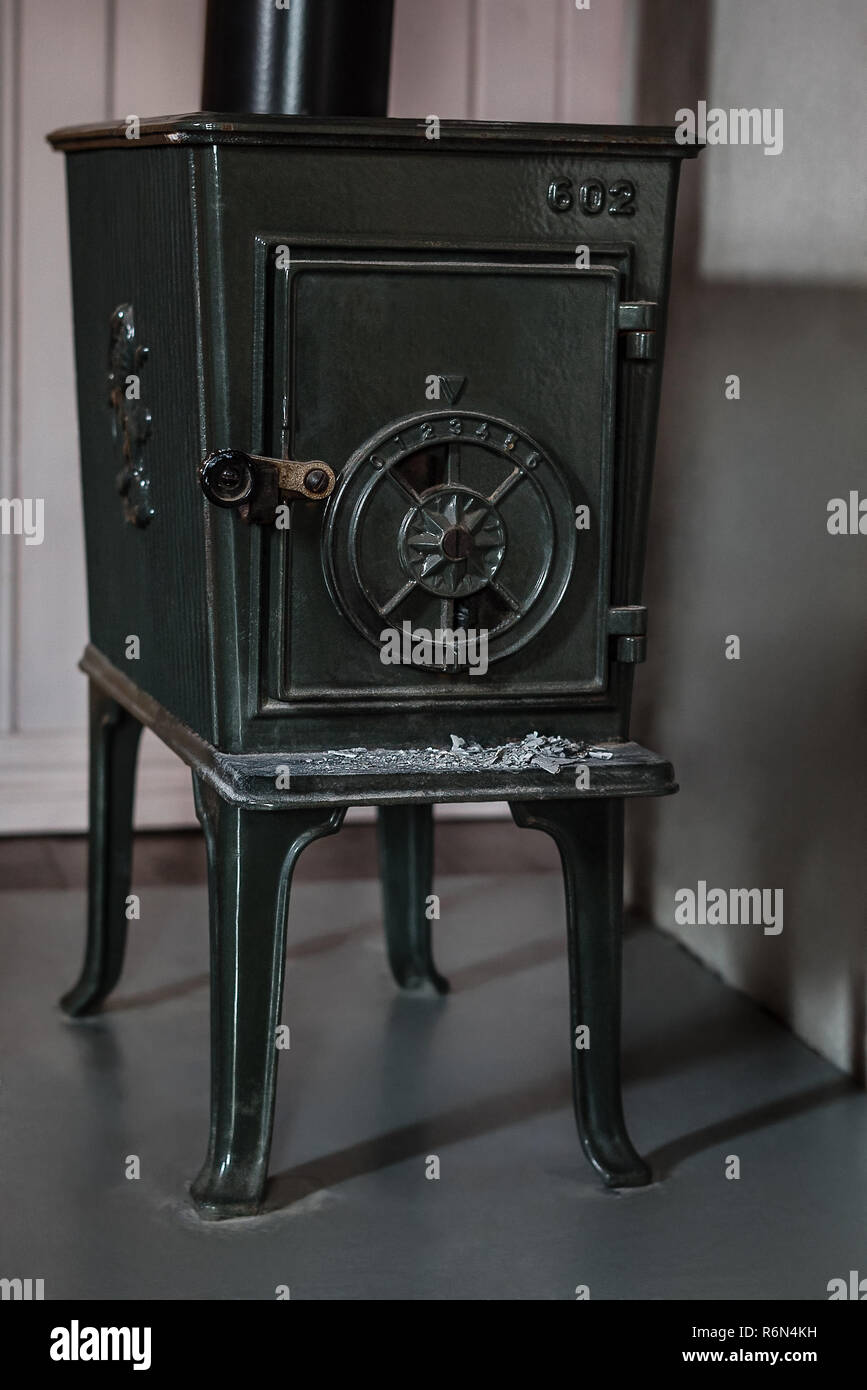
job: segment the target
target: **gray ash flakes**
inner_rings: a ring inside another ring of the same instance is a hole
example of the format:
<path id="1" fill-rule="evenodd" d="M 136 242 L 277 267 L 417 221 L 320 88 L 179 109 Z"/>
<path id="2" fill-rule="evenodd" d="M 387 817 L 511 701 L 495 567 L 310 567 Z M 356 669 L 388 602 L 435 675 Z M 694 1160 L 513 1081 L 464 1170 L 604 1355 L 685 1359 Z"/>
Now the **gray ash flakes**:
<path id="1" fill-rule="evenodd" d="M 509 772 L 539 769 L 553 775 L 592 759 L 607 760 L 613 756 L 609 751 L 559 736 L 542 735 L 534 731 L 522 739 L 491 747 L 483 747 L 478 743 L 455 734 L 450 735 L 451 746 L 447 748 L 369 749 L 364 748 L 338 749 L 298 756 L 297 760 L 311 771 L 340 771 L 392 773 L 411 767 L 413 771 L 442 771 L 475 772 L 495 769 Z"/>

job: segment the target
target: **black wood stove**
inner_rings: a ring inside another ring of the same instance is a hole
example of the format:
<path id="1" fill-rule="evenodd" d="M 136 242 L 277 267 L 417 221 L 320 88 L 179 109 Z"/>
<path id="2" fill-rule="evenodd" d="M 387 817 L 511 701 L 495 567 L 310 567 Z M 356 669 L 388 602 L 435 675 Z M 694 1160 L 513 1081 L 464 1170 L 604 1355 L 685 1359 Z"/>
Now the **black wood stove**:
<path id="1" fill-rule="evenodd" d="M 561 853 L 566 886 L 576 1115 L 584 1152 L 608 1185 L 643 1185 L 652 1177 L 624 1128 L 618 1071 L 624 798 L 674 792 L 670 763 L 628 740 L 631 681 L 647 640 L 641 584 L 677 179 L 684 148 L 669 130 L 390 120 L 383 111 L 391 4 L 364 6 L 367 24 L 332 22 L 362 7 L 296 1 L 288 12 L 253 4 L 230 46 L 237 60 L 223 69 L 227 31 L 243 6 L 211 3 L 206 104 L 259 114 L 202 114 L 59 131 L 50 138 L 67 156 L 91 636 L 82 664 L 91 688 L 90 908 L 85 968 L 63 1005 L 74 1016 L 96 1009 L 118 980 L 124 951 L 136 742 L 147 725 L 190 766 L 209 855 L 212 953 L 212 1119 L 208 1156 L 191 1192 L 202 1214 L 223 1217 L 256 1212 L 265 1186 L 273 1113 L 289 889 L 296 857 L 311 840 L 336 832 L 349 805 L 378 806 L 387 948 L 398 985 L 445 992 L 431 955 L 432 805 L 507 799 L 517 824 L 550 833 Z"/>

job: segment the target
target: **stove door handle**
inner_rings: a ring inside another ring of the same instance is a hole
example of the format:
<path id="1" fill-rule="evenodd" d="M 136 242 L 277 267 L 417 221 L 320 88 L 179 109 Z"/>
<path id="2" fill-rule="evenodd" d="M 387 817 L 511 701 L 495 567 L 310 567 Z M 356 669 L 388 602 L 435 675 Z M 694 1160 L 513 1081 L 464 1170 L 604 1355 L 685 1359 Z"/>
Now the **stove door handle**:
<path id="1" fill-rule="evenodd" d="M 323 503 L 335 488 L 336 478 L 331 466 L 321 461 L 299 461 L 254 455 L 231 449 L 214 451 L 204 459 L 197 471 L 203 493 L 211 504 L 224 509 L 236 509 L 244 521 L 266 525 L 275 522 L 278 506 L 298 500 Z"/>

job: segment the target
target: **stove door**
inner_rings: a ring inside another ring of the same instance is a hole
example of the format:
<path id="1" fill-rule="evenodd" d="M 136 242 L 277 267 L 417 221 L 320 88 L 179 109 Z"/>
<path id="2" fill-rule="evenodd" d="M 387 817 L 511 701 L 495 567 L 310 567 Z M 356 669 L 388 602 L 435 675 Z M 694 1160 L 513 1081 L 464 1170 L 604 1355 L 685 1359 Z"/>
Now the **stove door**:
<path id="1" fill-rule="evenodd" d="M 584 269 L 492 259 L 472 262 L 456 255 L 364 257 L 296 251 L 277 277 L 271 415 L 280 425 L 266 442 L 274 453 L 327 460 L 339 477 L 327 507 L 295 502 L 288 530 L 269 532 L 265 618 L 269 625 L 264 690 L 268 702 L 373 701 L 395 693 L 422 699 L 582 696 L 606 687 L 616 346 L 619 270 L 612 266 Z"/>

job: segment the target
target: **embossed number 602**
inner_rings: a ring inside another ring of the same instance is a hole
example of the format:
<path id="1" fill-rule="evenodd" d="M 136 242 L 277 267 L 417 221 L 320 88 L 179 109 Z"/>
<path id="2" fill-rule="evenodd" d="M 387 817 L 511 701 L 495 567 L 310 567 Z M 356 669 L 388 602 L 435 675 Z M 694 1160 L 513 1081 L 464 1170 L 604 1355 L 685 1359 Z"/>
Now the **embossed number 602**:
<path id="1" fill-rule="evenodd" d="M 581 183 L 578 192 L 578 206 L 583 214 L 593 216 L 601 214 L 606 208 L 610 216 L 632 216 L 636 211 L 636 188 L 630 180 L 618 180 L 608 186 L 599 179 L 588 179 Z M 568 179 L 557 179 L 550 183 L 547 196 L 550 207 L 557 212 L 566 212 L 574 206 L 575 200 L 572 181 Z"/>

